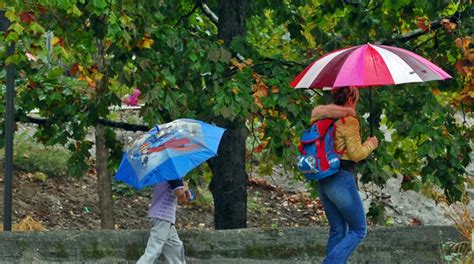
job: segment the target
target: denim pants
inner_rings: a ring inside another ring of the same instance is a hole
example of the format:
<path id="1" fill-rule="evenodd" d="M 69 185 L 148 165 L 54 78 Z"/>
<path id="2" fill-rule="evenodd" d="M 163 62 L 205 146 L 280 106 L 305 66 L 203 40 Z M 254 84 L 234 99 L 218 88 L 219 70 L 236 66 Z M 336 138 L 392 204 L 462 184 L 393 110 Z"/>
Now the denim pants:
<path id="1" fill-rule="evenodd" d="M 333 264 L 346 263 L 349 257 L 352 253 L 365 237 L 367 232 L 367 227 L 365 214 L 362 202 L 358 190 L 354 174 L 351 171 L 341 170 L 336 174 L 318 181 L 317 185 L 320 197 L 322 203 L 330 226 L 328 243 L 327 245 L 326 256 L 323 262 L 325 264 Z"/>

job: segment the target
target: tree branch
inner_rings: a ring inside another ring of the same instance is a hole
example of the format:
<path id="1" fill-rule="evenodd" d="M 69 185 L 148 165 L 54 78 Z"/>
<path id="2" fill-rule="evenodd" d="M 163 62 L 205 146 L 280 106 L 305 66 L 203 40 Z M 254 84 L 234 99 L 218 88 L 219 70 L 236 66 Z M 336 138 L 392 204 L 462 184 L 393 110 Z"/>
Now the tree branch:
<path id="1" fill-rule="evenodd" d="M 307 63 L 302 62 L 290 61 L 274 58 L 269 58 L 267 57 L 262 60 L 262 61 L 267 62 L 278 62 L 286 66 L 291 67 L 296 66 L 294 65 L 307 66 Z"/>
<path id="2" fill-rule="evenodd" d="M 431 22 L 428 30 L 417 29 L 402 35 L 400 35 L 391 40 L 380 41 L 378 42 L 384 45 L 390 45 L 396 43 L 394 42 L 399 42 L 404 43 L 423 35 L 442 27 L 441 21 L 444 19 L 448 19 L 450 22 L 457 23 L 458 20 L 461 14 L 461 13 L 457 12 L 455 13 L 449 17 L 444 18 L 440 18 L 436 20 Z"/>
<path id="3" fill-rule="evenodd" d="M 136 132 L 137 131 L 146 131 L 150 130 L 150 127 L 146 126 L 146 125 L 132 124 L 124 122 L 113 121 L 104 119 L 98 119 L 98 123 L 109 127 L 123 129 L 123 130 Z"/>
<path id="4" fill-rule="evenodd" d="M 396 36 L 396 37 L 390 40 L 384 40 L 376 41 L 375 43 L 379 43 L 383 45 L 391 45 L 398 42 L 404 43 L 417 38 L 423 35 L 431 32 L 442 27 L 441 21 L 444 19 L 448 19 L 450 22 L 457 23 L 461 15 L 461 12 L 457 12 L 450 16 L 451 17 L 442 18 L 432 21 L 430 24 L 429 30 L 425 30 L 417 29 L 407 33 L 403 35 Z M 292 61 L 287 61 L 279 59 L 273 58 L 264 58 L 263 61 L 275 61 L 290 67 L 296 65 L 305 66 L 309 63 L 304 63 Z M 419 48 L 423 44 L 431 40 L 436 37 L 436 36 L 418 45 L 415 49 Z"/>
<path id="5" fill-rule="evenodd" d="M 218 26 L 218 21 L 219 19 L 217 15 L 208 7 L 206 3 L 201 3 L 200 7 L 204 14 L 217 26 Z"/>
<path id="6" fill-rule="evenodd" d="M 429 38 L 424 41 L 420 43 L 415 47 L 411 50 L 414 52 L 419 48 L 429 42 L 438 37 L 438 36 L 437 32 L 433 37 Z"/>
<path id="7" fill-rule="evenodd" d="M 122 129 L 128 131 L 134 131 L 132 132 L 141 131 L 147 131 L 151 128 L 145 125 L 133 124 L 132 124 L 124 122 L 113 121 L 104 119 L 98 119 L 97 123 L 108 127 Z M 41 125 L 48 124 L 49 120 L 45 118 L 39 118 L 35 117 L 27 116 L 27 121 L 34 124 Z M 17 118 L 16 119 L 17 122 L 21 122 L 21 120 Z"/>

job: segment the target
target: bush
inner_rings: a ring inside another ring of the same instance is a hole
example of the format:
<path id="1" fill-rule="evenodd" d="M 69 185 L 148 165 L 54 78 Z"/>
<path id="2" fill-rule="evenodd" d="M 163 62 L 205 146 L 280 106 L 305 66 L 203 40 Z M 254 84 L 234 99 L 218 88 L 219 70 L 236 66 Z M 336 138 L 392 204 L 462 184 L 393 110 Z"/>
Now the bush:
<path id="1" fill-rule="evenodd" d="M 461 201 L 448 205 L 446 196 L 440 195 L 438 201 L 440 201 L 445 211 L 447 217 L 453 221 L 456 228 L 462 236 L 464 241 L 453 243 L 446 243 L 442 245 L 443 260 L 447 263 L 466 264 L 474 263 L 472 251 L 473 240 L 474 220 L 472 209 L 468 205 L 470 201 L 470 196 L 465 192 Z"/>

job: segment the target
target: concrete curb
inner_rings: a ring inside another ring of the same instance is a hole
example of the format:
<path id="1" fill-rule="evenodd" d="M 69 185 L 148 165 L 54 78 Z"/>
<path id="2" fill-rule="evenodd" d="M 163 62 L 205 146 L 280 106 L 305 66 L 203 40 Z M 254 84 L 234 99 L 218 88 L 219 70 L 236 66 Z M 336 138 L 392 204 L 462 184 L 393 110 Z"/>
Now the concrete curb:
<path id="1" fill-rule="evenodd" d="M 186 254 L 189 259 L 188 263 L 319 263 L 324 255 L 327 236 L 327 228 L 317 227 L 301 227 L 299 228 L 280 228 L 264 229 L 254 228 L 231 230 L 180 230 L 179 234 L 185 245 Z M 143 252 L 148 236 L 148 230 L 93 230 L 89 231 L 59 231 L 14 233 L 8 232 L 0 233 L 0 263 L 134 263 Z M 456 242 L 462 240 L 455 228 L 447 226 L 427 226 L 425 227 L 383 227 L 371 228 L 366 239 L 351 258 L 351 263 L 436 263 L 442 258 L 442 244 L 449 241 Z"/>

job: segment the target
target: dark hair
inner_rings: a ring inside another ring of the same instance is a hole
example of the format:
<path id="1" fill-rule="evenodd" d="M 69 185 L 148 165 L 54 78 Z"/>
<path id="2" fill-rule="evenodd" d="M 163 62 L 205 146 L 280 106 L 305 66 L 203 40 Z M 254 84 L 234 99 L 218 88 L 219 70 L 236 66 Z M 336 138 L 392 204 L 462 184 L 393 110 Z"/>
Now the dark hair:
<path id="1" fill-rule="evenodd" d="M 331 96 L 332 94 L 334 104 L 343 106 L 350 98 L 353 102 L 357 101 L 359 97 L 359 93 L 357 88 L 353 87 L 341 87 L 339 88 L 333 88 L 331 91 Z"/>

